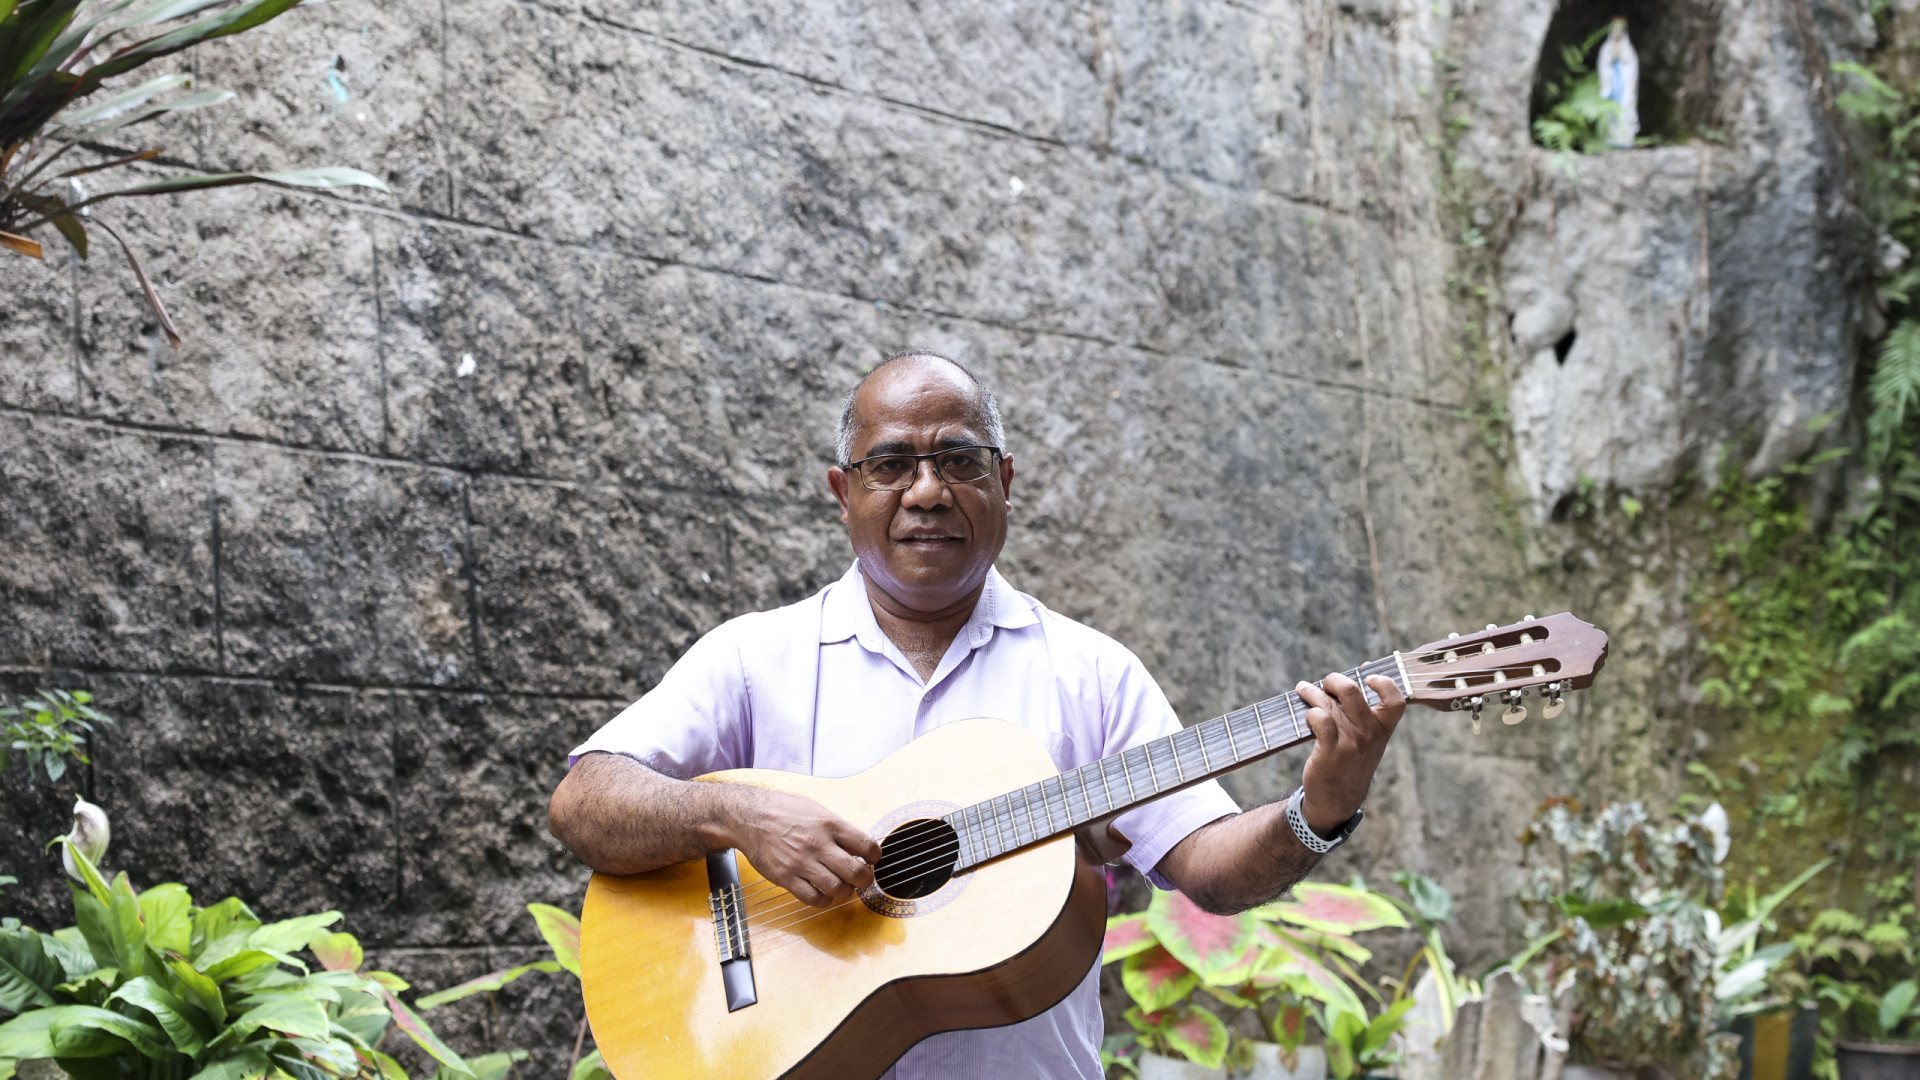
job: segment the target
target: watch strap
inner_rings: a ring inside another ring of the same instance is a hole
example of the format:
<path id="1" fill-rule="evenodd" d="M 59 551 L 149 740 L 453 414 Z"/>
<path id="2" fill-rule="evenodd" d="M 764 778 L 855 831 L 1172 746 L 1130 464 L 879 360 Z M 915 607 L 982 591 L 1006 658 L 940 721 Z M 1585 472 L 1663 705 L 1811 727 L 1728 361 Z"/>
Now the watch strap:
<path id="1" fill-rule="evenodd" d="M 1302 845 L 1319 855 L 1325 855 L 1341 845 L 1350 837 L 1364 816 L 1364 809 L 1356 810 L 1355 814 L 1339 827 L 1332 838 L 1321 837 L 1305 820 L 1300 808 L 1304 795 L 1303 785 L 1288 798 L 1285 816 L 1293 832 Z"/>

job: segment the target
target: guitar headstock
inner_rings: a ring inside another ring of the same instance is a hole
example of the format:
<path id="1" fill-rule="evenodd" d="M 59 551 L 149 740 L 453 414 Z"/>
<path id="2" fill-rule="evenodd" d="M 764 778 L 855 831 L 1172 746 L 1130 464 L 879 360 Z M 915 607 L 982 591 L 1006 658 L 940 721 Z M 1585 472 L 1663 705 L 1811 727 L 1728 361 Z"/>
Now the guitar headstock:
<path id="1" fill-rule="evenodd" d="M 1550 719 L 1560 711 L 1564 691 L 1588 688 L 1605 662 L 1609 642 L 1606 633 L 1566 612 L 1542 618 L 1530 617 L 1508 626 L 1492 626 L 1472 634 L 1456 635 L 1401 653 L 1410 701 L 1440 709 L 1473 712 L 1477 732 L 1480 709 L 1499 702 L 1508 706 L 1502 720 L 1516 725 L 1527 715 L 1522 700 L 1530 691 L 1548 700 L 1542 715 Z"/>

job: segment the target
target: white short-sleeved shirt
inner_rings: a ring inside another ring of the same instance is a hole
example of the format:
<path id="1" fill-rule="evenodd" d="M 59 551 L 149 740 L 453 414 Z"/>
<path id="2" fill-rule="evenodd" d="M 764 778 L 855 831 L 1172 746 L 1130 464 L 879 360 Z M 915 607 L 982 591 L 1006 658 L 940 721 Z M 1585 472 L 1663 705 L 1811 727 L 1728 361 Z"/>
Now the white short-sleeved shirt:
<path id="1" fill-rule="evenodd" d="M 1139 659 L 1113 639 L 1051 611 L 991 570 L 975 610 L 926 682 L 877 624 L 857 562 L 844 577 L 800 604 L 732 619 L 698 640 L 655 687 L 572 751 L 570 762 L 594 750 L 624 754 L 668 775 L 683 778 L 748 766 L 839 778 L 864 771 L 911 740 L 949 722 L 988 715 L 1024 726 L 1040 740 L 1063 772 L 1179 730 L 1178 717 Z M 937 1034 L 914 1047 L 888 1075 L 895 1080 L 952 1080 L 988 1076 L 1069 1080 L 1101 1080 L 1097 965 L 1067 998 L 1046 1013 L 1011 1027 Z M 1161 888 L 1171 887 L 1154 869 L 1167 851 L 1200 826 L 1239 810 L 1218 783 L 1208 782 L 1170 795 L 1117 818 L 1115 828 L 1133 842 L 1126 859 Z"/>

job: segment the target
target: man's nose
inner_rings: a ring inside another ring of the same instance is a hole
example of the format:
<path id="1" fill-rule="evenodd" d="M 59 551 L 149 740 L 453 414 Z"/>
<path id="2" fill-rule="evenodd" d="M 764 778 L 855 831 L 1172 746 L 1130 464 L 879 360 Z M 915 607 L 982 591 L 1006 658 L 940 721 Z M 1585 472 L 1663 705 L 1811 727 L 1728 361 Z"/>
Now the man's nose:
<path id="1" fill-rule="evenodd" d="M 914 482 L 904 493 L 902 500 L 904 506 L 924 509 L 950 505 L 951 493 L 947 485 L 940 477 L 931 459 L 922 459 L 916 463 L 917 467 Z"/>

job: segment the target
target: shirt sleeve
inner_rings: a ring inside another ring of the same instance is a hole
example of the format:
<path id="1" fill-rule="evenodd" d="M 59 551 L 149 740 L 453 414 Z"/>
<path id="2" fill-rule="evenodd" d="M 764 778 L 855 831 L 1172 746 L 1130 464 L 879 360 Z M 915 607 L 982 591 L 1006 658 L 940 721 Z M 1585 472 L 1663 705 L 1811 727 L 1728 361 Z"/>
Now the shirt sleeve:
<path id="1" fill-rule="evenodd" d="M 745 767 L 752 761 L 750 700 L 739 649 L 738 619 L 719 626 L 696 642 L 671 668 L 653 689 L 608 722 L 569 754 L 569 767 L 590 752 L 610 752 L 628 756 L 663 774 L 683 780 L 715 771 Z"/>
<path id="2" fill-rule="evenodd" d="M 1156 800 L 1116 818 L 1112 826 L 1132 843 L 1125 859 L 1158 888 L 1169 891 L 1174 887 L 1157 871 L 1157 865 L 1169 850 L 1203 825 L 1239 812 L 1239 806 L 1217 781 L 1210 780 Z M 1105 758 L 1181 730 L 1179 719 L 1155 680 L 1132 653 L 1121 647 L 1113 689 L 1102 696 L 1106 740 L 1100 755 Z"/>

